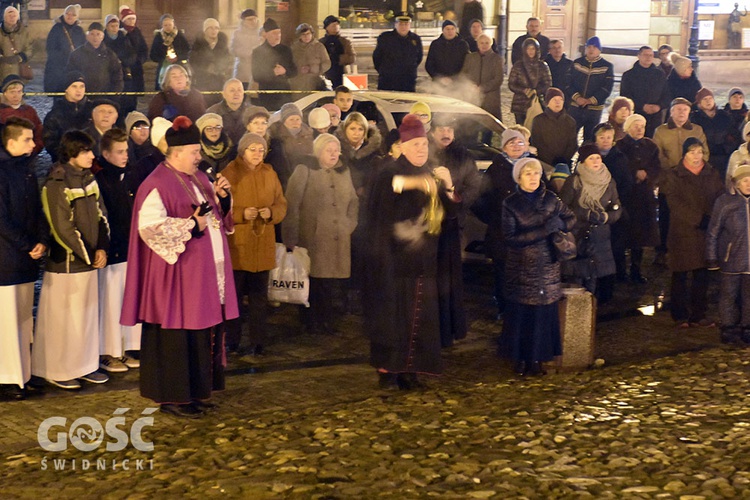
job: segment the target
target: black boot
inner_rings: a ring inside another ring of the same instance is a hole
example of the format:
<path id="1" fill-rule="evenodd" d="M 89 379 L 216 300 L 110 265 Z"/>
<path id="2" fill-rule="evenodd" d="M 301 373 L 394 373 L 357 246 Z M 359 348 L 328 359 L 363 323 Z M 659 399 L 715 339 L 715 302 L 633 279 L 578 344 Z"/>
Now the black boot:
<path id="1" fill-rule="evenodd" d="M 546 375 L 548 373 L 547 372 L 542 362 L 534 361 L 536 362 L 531 363 L 531 368 L 530 366 L 529 372 L 531 375 L 538 376 Z"/>
<path id="2" fill-rule="evenodd" d="M 736 326 L 732 325 L 733 326 L 722 326 L 720 329 L 720 338 L 722 343 L 729 344 L 738 344 L 742 343 L 743 339 L 743 331 L 741 327 Z"/>

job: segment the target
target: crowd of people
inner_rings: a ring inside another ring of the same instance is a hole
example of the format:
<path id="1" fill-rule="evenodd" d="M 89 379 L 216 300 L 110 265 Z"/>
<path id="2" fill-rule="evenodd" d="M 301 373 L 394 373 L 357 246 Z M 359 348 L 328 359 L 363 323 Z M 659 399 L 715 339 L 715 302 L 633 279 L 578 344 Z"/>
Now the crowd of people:
<path id="1" fill-rule="evenodd" d="M 306 249 L 310 258 L 310 308 L 300 308 L 300 322 L 312 335 L 334 334 L 342 312 L 363 314 L 381 389 L 422 387 L 420 375 L 442 372 L 440 350 L 467 336 L 462 276 L 462 232 L 471 213 L 487 224 L 486 250 L 493 263 L 498 317 L 504 321 L 500 349 L 520 375 L 545 373 L 545 364 L 561 354 L 558 307 L 563 282 L 576 283 L 607 302 L 617 281 L 647 282 L 642 270 L 643 248 L 658 247 L 672 271 L 671 312 L 677 328 L 714 326 L 706 314 L 709 268 L 722 270 L 720 331 L 725 342 L 750 341 L 750 219 L 750 127 L 742 89 L 732 88 L 726 110 L 717 109 L 712 91 L 701 86 L 684 58 L 670 51 L 671 71 L 654 64 L 654 49 L 643 46 L 604 122 L 600 119 L 613 87 L 613 66 L 601 56 L 601 41 L 592 36 L 581 59 L 566 60 L 560 40 L 546 40 L 535 17 L 515 46 L 509 80 L 516 123 L 493 140 L 499 152 L 484 175 L 457 134 L 462 125 L 451 115 L 417 101 L 395 130 L 386 130 L 371 102 L 356 99 L 349 88 L 338 85 L 330 102 L 303 111 L 284 93 L 253 94 L 253 90 L 318 90 L 341 82 L 345 66 L 357 60 L 349 42 L 340 36 L 337 16 L 324 19 L 325 36 L 318 42 L 311 24 L 300 24 L 292 47 L 281 44 L 280 27 L 271 17 L 260 23 L 254 11 L 247 9 L 230 41 L 210 18 L 192 46 L 169 14 L 163 14 L 150 51 L 128 6 L 83 30 L 76 24 L 80 6 L 70 5 L 56 21 L 48 39 L 48 57 L 68 61 L 67 66 L 48 62 L 44 89 L 62 92 L 42 121 L 24 101 L 20 66 L 31 55 L 16 35 L 17 57 L 3 57 L 0 151 L 0 297 L 4 304 L 0 356 L 0 384 L 10 385 L 21 398 L 32 374 L 66 390 L 108 381 L 109 374 L 140 368 L 141 393 L 169 413 L 193 419 L 212 407 L 211 392 L 224 386 L 223 371 L 227 353 L 261 355 L 268 342 L 266 286 L 276 262 L 276 245 Z M 427 71 L 437 85 L 449 90 L 461 77 L 474 80 L 484 108 L 499 117 L 503 62 L 474 19 L 465 35 L 449 20 L 427 54 Z M 399 15 L 394 30 L 383 32 L 373 55 L 380 87 L 413 92 L 423 47 L 407 15 Z M 133 95 L 89 98 L 89 92 L 142 91 L 146 56 L 158 63 L 156 93 L 142 114 Z M 44 147 L 55 163 L 40 192 L 34 174 L 34 159 Z M 22 30 L 12 6 L 5 10 L 1 36 Z M 34 287 L 44 269 L 36 321 L 33 314 Z"/>

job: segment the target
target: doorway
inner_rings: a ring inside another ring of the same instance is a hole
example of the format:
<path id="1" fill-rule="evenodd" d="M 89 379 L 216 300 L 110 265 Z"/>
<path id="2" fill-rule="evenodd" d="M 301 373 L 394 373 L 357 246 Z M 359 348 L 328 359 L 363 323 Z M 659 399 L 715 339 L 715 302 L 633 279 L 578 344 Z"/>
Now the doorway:
<path id="1" fill-rule="evenodd" d="M 542 27 L 542 33 L 551 40 L 562 40 L 567 54 L 572 58 L 578 57 L 573 53 L 576 51 L 573 34 L 574 20 L 574 0 L 545 0 L 540 7 L 540 15 L 543 22 Z"/>

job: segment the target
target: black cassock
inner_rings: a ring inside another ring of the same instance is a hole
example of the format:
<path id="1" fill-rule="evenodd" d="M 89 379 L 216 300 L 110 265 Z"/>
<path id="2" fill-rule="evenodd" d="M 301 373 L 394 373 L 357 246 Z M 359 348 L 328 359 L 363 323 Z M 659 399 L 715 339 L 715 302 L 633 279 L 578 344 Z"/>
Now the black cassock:
<path id="1" fill-rule="evenodd" d="M 412 189 L 399 194 L 393 193 L 392 182 L 394 175 L 430 175 L 429 166 L 415 167 L 402 157 L 383 168 L 372 187 L 367 208 L 367 223 L 369 242 L 366 255 L 366 278 L 364 286 L 364 303 L 365 325 L 371 341 L 371 363 L 375 368 L 397 373 L 405 372 L 439 374 L 442 370 L 437 284 L 436 285 L 438 235 L 429 235 L 423 218 L 429 199 L 427 194 Z"/>

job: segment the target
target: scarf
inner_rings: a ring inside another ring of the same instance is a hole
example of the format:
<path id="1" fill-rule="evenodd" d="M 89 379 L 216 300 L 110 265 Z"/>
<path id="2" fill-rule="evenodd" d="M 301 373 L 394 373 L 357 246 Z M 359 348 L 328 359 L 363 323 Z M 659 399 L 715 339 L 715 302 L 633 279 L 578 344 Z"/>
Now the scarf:
<path id="1" fill-rule="evenodd" d="M 136 25 L 130 26 L 123 24 L 122 23 L 122 28 L 124 28 L 125 29 L 127 33 L 129 33 L 133 32 L 136 28 Z"/>
<path id="2" fill-rule="evenodd" d="M 528 151 L 524 152 L 521 156 L 515 159 L 510 158 L 504 151 L 501 151 L 501 154 L 505 159 L 507 161 L 513 166 L 515 166 L 515 163 L 521 159 L 530 156 L 530 154 Z"/>
<path id="3" fill-rule="evenodd" d="M 598 171 L 595 171 L 584 164 L 579 164 L 576 172 L 578 173 L 582 187 L 579 199 L 579 205 L 583 208 L 598 212 L 605 211 L 600 201 L 606 190 L 611 180 L 611 175 L 605 165 Z"/>
<path id="4" fill-rule="evenodd" d="M 214 160 L 222 160 L 228 153 L 233 145 L 231 139 L 223 132 L 222 132 L 218 141 L 214 142 L 208 140 L 203 133 L 201 137 L 201 147 L 205 155 Z"/>
<path id="5" fill-rule="evenodd" d="M 116 40 L 118 38 L 119 34 L 119 32 L 114 35 L 110 34 L 107 30 L 107 32 L 105 32 L 107 37 L 112 40 Z"/>
<path id="6" fill-rule="evenodd" d="M 690 172 L 695 175 L 699 175 L 700 173 L 703 169 L 705 165 L 705 161 L 701 161 L 700 165 L 696 167 L 688 164 L 688 163 L 683 157 L 683 161 L 682 163 L 685 168 Z"/>

